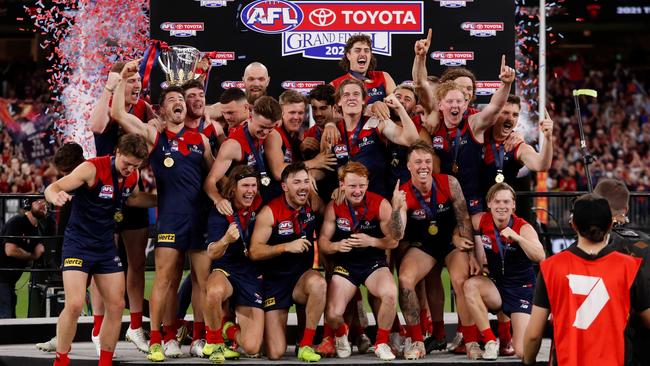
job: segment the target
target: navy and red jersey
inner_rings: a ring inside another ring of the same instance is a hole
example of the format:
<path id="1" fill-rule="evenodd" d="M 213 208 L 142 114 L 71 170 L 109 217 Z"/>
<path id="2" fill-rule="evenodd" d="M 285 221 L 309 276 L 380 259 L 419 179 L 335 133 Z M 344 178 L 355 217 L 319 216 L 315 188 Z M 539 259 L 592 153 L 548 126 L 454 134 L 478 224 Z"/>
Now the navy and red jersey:
<path id="1" fill-rule="evenodd" d="M 260 268 L 264 276 L 270 276 L 274 277 L 292 275 L 300 276 L 305 271 L 312 267 L 314 258 L 314 249 L 313 245 L 316 228 L 316 214 L 309 205 L 304 206 L 299 209 L 295 209 L 289 206 L 284 195 L 270 201 L 267 206 L 270 208 L 273 215 L 273 227 L 271 235 L 267 243 L 269 245 L 276 245 L 290 242 L 297 239 L 304 237 L 312 243 L 308 251 L 301 253 L 284 253 L 271 259 L 260 262 Z"/>
<path id="2" fill-rule="evenodd" d="M 563 366 L 594 365 L 623 365 L 625 349 L 624 340 L 624 331 L 630 314 L 630 292 L 642 260 L 614 251 L 593 259 L 578 256 L 571 248 L 544 260 L 540 265 L 541 280 L 540 287 L 545 285 L 553 319 L 558 365 Z M 535 302 L 538 306 L 538 297 L 536 293 Z M 601 252 L 609 249 L 605 247 Z"/>
<path id="3" fill-rule="evenodd" d="M 369 171 L 369 191 L 379 194 L 387 198 L 389 192 L 386 189 L 387 166 L 386 159 L 387 154 L 386 145 L 377 127 L 371 127 L 367 126 L 368 117 L 362 116 L 356 127 L 351 131 L 347 131 L 345 123 L 342 119 L 337 124 L 337 128 L 342 136 L 336 144 L 332 147 L 332 151 L 337 159 L 337 164 L 339 167 L 344 165 L 351 161 L 362 163 Z M 356 138 L 353 136 L 359 132 Z"/>
<path id="4" fill-rule="evenodd" d="M 96 149 L 96 156 L 101 156 L 114 154 L 119 137 L 124 133 L 117 122 L 111 119 L 110 119 L 104 130 L 101 134 L 94 134 Z M 130 108 L 129 113 L 139 118 L 141 121 L 146 122 L 146 116 L 147 112 L 146 107 L 146 103 L 143 99 L 139 99 L 137 103 Z M 111 102 L 109 102 L 110 107 Z"/>
<path id="5" fill-rule="evenodd" d="M 201 117 L 198 128 L 190 128 L 186 127 L 186 130 L 200 133 L 204 135 L 208 140 L 210 145 L 211 151 L 215 154 L 217 150 L 218 144 L 218 136 L 213 123 L 206 123 L 205 119 Z"/>
<path id="6" fill-rule="evenodd" d="M 505 151 L 503 141 L 496 141 L 493 136 L 492 132 L 493 126 L 484 132 L 484 140 L 481 169 L 481 174 L 483 185 L 483 195 L 485 195 L 489 189 L 495 182 L 495 178 L 497 174 L 497 167 L 495 158 L 503 154 L 503 161 L 502 172 L 504 176 L 504 181 L 512 185 L 517 177 L 518 172 L 525 165 L 517 159 L 518 151 L 523 142 L 519 144 L 511 151 Z"/>
<path id="7" fill-rule="evenodd" d="M 207 172 L 204 167 L 204 154 L 205 148 L 202 135 L 200 133 L 183 129 L 177 134 L 165 129 L 163 133 L 158 133 L 150 155 L 150 161 L 156 180 L 158 195 L 158 215 L 173 214 L 184 214 L 197 215 L 204 207 L 204 200 L 202 184 Z M 163 162 L 167 156 L 168 152 L 174 163 L 172 167 L 165 167 Z M 165 141 L 162 139 L 166 139 L 170 151 L 166 152 Z"/>
<path id="8" fill-rule="evenodd" d="M 237 141 L 241 150 L 241 160 L 236 164 L 233 160 L 233 166 L 235 165 L 244 164 L 255 168 L 259 173 L 260 169 L 257 163 L 255 155 L 252 149 L 258 149 L 261 156 L 264 156 L 264 149 L 263 142 L 254 137 L 251 137 L 254 146 L 250 146 L 246 135 L 248 123 L 247 122 L 229 131 L 228 139 Z"/>
<path id="9" fill-rule="evenodd" d="M 486 256 L 490 273 L 490 277 L 495 280 L 497 285 L 503 287 L 533 287 L 535 280 L 535 273 L 533 268 L 533 264 L 519 244 L 499 235 L 502 246 L 500 248 L 496 235 L 497 229 L 490 212 L 487 212 L 482 215 L 478 230 Z M 513 214 L 508 225 L 514 231 L 518 234 L 521 234 L 521 228 L 529 223 Z"/>
<path id="10" fill-rule="evenodd" d="M 303 139 L 308 138 L 306 137 L 311 137 L 315 139 L 320 143 L 322 137 L 323 131 L 323 126 L 319 126 L 318 124 L 315 124 L 307 130 L 304 133 Z"/>
<path id="11" fill-rule="evenodd" d="M 244 261 L 248 261 L 246 254 L 250 244 L 250 240 L 255 222 L 256 215 L 262 204 L 262 200 L 260 196 L 256 195 L 250 207 L 237 210 L 236 215 L 238 215 L 239 222 L 241 226 L 240 237 L 236 242 L 230 244 L 227 248 L 223 256 L 216 261 L 220 262 L 226 261 L 230 263 Z M 208 217 L 207 234 L 207 243 L 218 241 L 225 235 L 230 225 L 236 221 L 234 215 L 225 216 L 218 212 L 213 206 Z M 242 241 L 242 233 L 246 242 Z M 232 207 L 236 208 L 233 202 Z"/>
<path id="12" fill-rule="evenodd" d="M 477 141 L 473 134 L 472 130 L 467 118 L 463 118 L 462 122 L 456 127 L 448 129 L 444 123 L 440 123 L 432 137 L 432 145 L 441 161 L 441 173 L 455 176 L 458 180 L 461 186 L 465 198 L 480 197 L 480 168 L 483 144 Z M 459 169 L 457 173 L 453 173 L 452 168 L 455 161 Z"/>
<path id="13" fill-rule="evenodd" d="M 415 242 L 420 242 L 425 245 L 441 245 L 445 246 L 451 244 L 453 232 L 457 224 L 456 217 L 453 206 L 453 200 L 449 183 L 449 176 L 444 174 L 433 174 L 433 182 L 435 186 L 435 217 L 430 217 L 420 200 L 411 179 L 401 185 L 400 189 L 406 193 L 407 215 L 407 222 L 404 240 Z M 431 206 L 431 201 L 433 190 L 430 190 L 427 194 L 419 196 L 425 201 L 427 205 Z M 438 233 L 434 235 L 429 234 L 429 226 L 433 220 L 438 228 Z"/>
<path id="14" fill-rule="evenodd" d="M 380 226 L 380 220 L 379 215 L 381 202 L 385 199 L 383 197 L 372 192 L 366 192 L 363 203 L 358 207 L 354 208 L 349 205 L 347 200 L 340 204 L 334 204 L 335 222 L 335 231 L 331 239 L 332 243 L 348 238 L 354 233 L 363 233 L 376 238 L 382 238 L 385 236 Z M 348 263 L 373 262 L 379 260 L 386 259 L 385 250 L 373 247 L 365 247 L 363 248 L 354 248 L 350 251 L 345 253 L 337 252 L 334 256 L 334 263 Z M 354 212 L 354 218 L 350 210 L 351 208 Z"/>
<path id="15" fill-rule="evenodd" d="M 387 95 L 386 86 L 386 82 L 384 74 L 382 71 L 368 71 L 365 80 L 363 80 L 368 95 L 365 101 L 366 105 L 372 104 L 377 101 L 382 101 Z M 330 82 L 337 90 L 342 81 L 355 77 L 350 73 L 346 73 L 346 74 Z"/>
<path id="16" fill-rule="evenodd" d="M 114 218 L 116 211 L 126 205 L 126 201 L 137 186 L 138 176 L 137 170 L 127 177 L 121 177 L 114 167 L 114 158 L 110 156 L 104 156 L 86 160 L 95 166 L 96 170 L 95 182 L 93 186 L 82 186 L 74 191 L 70 216 L 64 235 L 64 247 L 72 246 L 76 248 L 89 250 L 100 253 L 105 251 L 114 250 L 114 236 L 116 225 Z M 114 183 L 117 176 L 117 185 Z"/>
<path id="17" fill-rule="evenodd" d="M 388 157 L 390 176 L 387 182 L 387 187 L 394 187 L 398 179 L 399 179 L 402 184 L 410 179 L 410 173 L 406 167 L 408 155 L 408 147 L 396 144 L 388 140 L 387 145 L 389 159 Z M 419 134 L 422 127 L 421 114 L 420 116 L 419 114 L 411 118 Z"/>

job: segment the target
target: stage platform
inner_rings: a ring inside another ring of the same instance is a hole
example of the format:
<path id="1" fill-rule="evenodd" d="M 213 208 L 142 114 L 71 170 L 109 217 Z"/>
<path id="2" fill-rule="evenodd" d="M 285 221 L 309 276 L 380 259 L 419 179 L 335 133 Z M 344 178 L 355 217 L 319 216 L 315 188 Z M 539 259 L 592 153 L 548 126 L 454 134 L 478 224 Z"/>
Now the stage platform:
<path id="1" fill-rule="evenodd" d="M 33 344 L 0 346 L 0 365 L 7 366 L 52 366 L 54 354 L 42 352 L 36 349 Z M 514 357 L 503 357 L 495 361 L 469 361 L 465 355 L 453 355 L 446 352 L 434 352 L 422 360 L 410 361 L 398 359 L 389 363 L 394 364 L 418 364 L 455 365 L 459 364 L 508 365 L 515 365 L 520 364 L 520 360 Z M 119 342 L 114 361 L 114 365 L 152 365 L 153 363 L 147 360 L 144 354 L 136 350 L 134 345 L 126 342 Z M 91 342 L 74 343 L 70 356 L 72 361 L 70 365 L 79 366 L 97 366 L 97 358 L 94 346 Z M 265 358 L 243 358 L 226 362 L 226 364 L 239 365 L 254 365 L 265 364 L 270 365 L 293 364 L 305 364 L 295 359 L 293 346 L 290 346 L 284 359 L 277 361 L 270 361 Z M 346 365 L 360 365 L 383 364 L 371 353 L 360 355 L 356 354 L 356 347 L 351 358 L 345 359 L 323 359 L 317 364 Z M 186 357 L 175 359 L 167 359 L 164 364 L 184 365 L 211 364 L 209 360 L 189 357 L 189 346 L 182 346 L 183 351 Z M 544 340 L 538 360 L 538 365 L 545 365 L 548 359 L 550 340 Z"/>

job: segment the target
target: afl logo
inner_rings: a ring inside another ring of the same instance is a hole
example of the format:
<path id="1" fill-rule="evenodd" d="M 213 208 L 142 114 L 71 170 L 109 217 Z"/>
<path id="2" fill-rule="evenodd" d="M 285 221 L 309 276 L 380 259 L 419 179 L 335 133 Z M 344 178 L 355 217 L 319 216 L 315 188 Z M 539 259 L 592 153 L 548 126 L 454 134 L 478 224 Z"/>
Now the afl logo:
<path id="1" fill-rule="evenodd" d="M 278 224 L 278 234 L 281 235 L 289 235 L 294 233 L 293 227 L 293 223 L 290 221 L 283 221 Z"/>
<path id="2" fill-rule="evenodd" d="M 292 30 L 300 25 L 303 19 L 303 14 L 301 8 L 289 1 L 277 0 L 260 0 L 251 3 L 244 7 L 241 13 L 241 18 L 244 25 L 251 30 L 262 33 L 273 34 L 283 33 Z"/>
<path id="3" fill-rule="evenodd" d="M 348 219 L 344 218 L 337 218 L 336 221 L 337 226 L 340 230 L 345 231 L 351 231 L 351 227 L 350 222 Z"/>
<path id="4" fill-rule="evenodd" d="M 312 11 L 309 15 L 309 19 L 312 24 L 322 27 L 326 27 L 332 24 L 336 21 L 336 17 L 335 13 L 331 9 L 323 8 L 319 8 Z"/>

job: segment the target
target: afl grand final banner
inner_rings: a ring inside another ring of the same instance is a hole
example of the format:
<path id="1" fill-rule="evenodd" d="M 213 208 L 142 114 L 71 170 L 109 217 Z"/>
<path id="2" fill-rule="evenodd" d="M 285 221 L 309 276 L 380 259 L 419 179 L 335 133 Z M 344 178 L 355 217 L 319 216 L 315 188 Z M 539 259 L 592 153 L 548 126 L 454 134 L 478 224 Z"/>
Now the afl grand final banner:
<path id="1" fill-rule="evenodd" d="M 446 68 L 452 66 L 463 66 L 473 70 L 478 79 L 477 92 L 480 102 L 486 102 L 499 84 L 498 77 L 501 54 L 505 54 L 509 65 L 514 66 L 514 0 L 463 0 L 345 1 L 295 1 L 273 0 L 242 1 L 226 0 L 151 0 L 151 38 L 172 45 L 187 45 L 195 47 L 204 52 L 212 52 L 213 64 L 209 80 L 208 101 L 215 101 L 224 89 L 232 87 L 243 87 L 241 80 L 245 66 L 252 61 L 262 62 L 268 67 L 271 80 L 268 94 L 278 96 L 283 90 L 291 88 L 306 92 L 317 84 L 329 82 L 344 73 L 337 64 L 342 57 L 345 41 L 355 33 L 368 33 L 373 39 L 372 49 L 377 58 L 377 70 L 388 71 L 398 84 L 411 79 L 411 68 L 414 55 L 413 46 L 415 41 L 426 36 L 428 28 L 434 29 L 427 65 L 429 74 L 438 75 Z M 152 91 L 155 97 L 164 78 L 158 70 L 153 76 Z"/>

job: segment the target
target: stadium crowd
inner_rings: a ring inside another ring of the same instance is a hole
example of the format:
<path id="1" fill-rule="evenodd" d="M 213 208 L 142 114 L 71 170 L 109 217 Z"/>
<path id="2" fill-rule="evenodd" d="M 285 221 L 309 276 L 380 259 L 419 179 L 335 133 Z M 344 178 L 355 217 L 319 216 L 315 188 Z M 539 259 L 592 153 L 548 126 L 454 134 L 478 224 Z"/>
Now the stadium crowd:
<path id="1" fill-rule="evenodd" d="M 433 351 L 449 350 L 475 360 L 517 355 L 527 364 L 534 363 L 547 313 L 576 311 L 557 302 L 558 288 L 568 291 L 545 268 L 563 268 L 560 260 L 545 260 L 546 254 L 533 226 L 514 214 L 516 197 L 511 185 L 522 167 L 532 171 L 549 171 L 549 188 L 570 192 L 586 188 L 570 94 L 577 80 L 564 74 L 549 82 L 554 112 L 541 117 L 537 127 L 544 142 L 538 152 L 516 132 L 521 104 L 512 87 L 516 75 L 502 56 L 499 77 L 502 85 L 482 109 L 475 107 L 475 78 L 469 69 L 451 68 L 438 76 L 427 75 L 426 63 L 431 33 L 414 44 L 413 85 L 396 85 L 389 72 L 378 71 L 368 35 L 350 36 L 341 63 L 345 74 L 326 85 L 317 86 L 306 96 L 289 89 L 276 98 L 266 95 L 271 71 L 258 61 L 248 65 L 242 74 L 246 90 L 227 89 L 216 104 L 207 105 L 201 78 L 163 89 L 156 114 L 140 97 L 141 85 L 137 61 L 115 63 L 87 123 L 95 135 L 98 158 L 75 159 L 78 165 L 52 168 L 61 178 L 51 182 L 19 180 L 47 166 L 22 163 L 6 145 L 8 170 L 18 190 L 44 188 L 46 201 L 71 210 L 63 244 L 62 264 L 66 303 L 58 323 L 57 338 L 41 348 L 56 352 L 54 366 L 67 366 L 88 279 L 92 277 L 95 320 L 92 337 L 101 366 L 112 364 L 126 292 L 132 320 L 125 336 L 154 363 L 181 356 L 177 308 L 190 297 L 195 314 L 189 354 L 219 363 L 245 355 L 280 360 L 287 350 L 286 322 L 290 306 L 296 304 L 300 330 L 295 352 L 299 360 L 313 362 L 325 357 L 350 358 L 353 342 L 360 354 L 372 350 L 381 361 L 421 359 Z M 648 167 L 641 162 L 648 156 L 647 94 L 629 72 L 617 67 L 611 75 L 590 71 L 583 82 L 585 86 L 612 91 L 585 109 L 585 131 L 597 160 L 591 171 L 596 178 L 619 178 L 634 191 L 648 186 Z M 577 201 L 572 225 L 580 237 L 563 260 L 584 259 L 586 269 L 607 243 L 615 217 L 602 196 L 586 196 Z M 617 283 L 616 310 L 606 312 L 617 328 L 612 347 L 623 349 L 623 330 L 631 307 L 648 318 L 647 268 L 637 274 L 641 261 L 619 254 L 620 271 L 609 275 Z M 143 327 L 144 254 L 148 224 L 146 208 L 157 206 L 155 262 L 156 271 L 149 303 L 150 334 L 148 340 Z M 458 312 L 458 331 L 448 346 L 442 319 L 443 294 L 440 275 L 442 265 L 448 269 Z M 366 286 L 377 326 L 373 344 L 365 331 L 360 285 Z M 185 255 L 191 262 L 191 291 L 177 297 Z M 554 337 L 560 351 L 584 334 L 567 329 Z M 599 357 L 602 362 L 623 363 L 623 351 Z M 120 235 L 128 257 L 117 257 L 115 234 Z M 488 310 L 498 315 L 498 333 L 489 326 Z M 321 316 L 324 320 L 322 342 L 314 343 Z M 305 126 L 307 110 L 311 110 L 315 125 Z M 399 303 L 406 324 L 401 324 L 395 309 Z M 536 277 L 533 265 L 541 262 L 543 275 Z M 557 353 L 562 365 L 568 360 L 565 351 Z M 313 263 L 317 252 L 324 275 Z M 121 261 L 129 262 L 126 277 Z M 151 170 L 140 170 L 147 160 Z"/>

